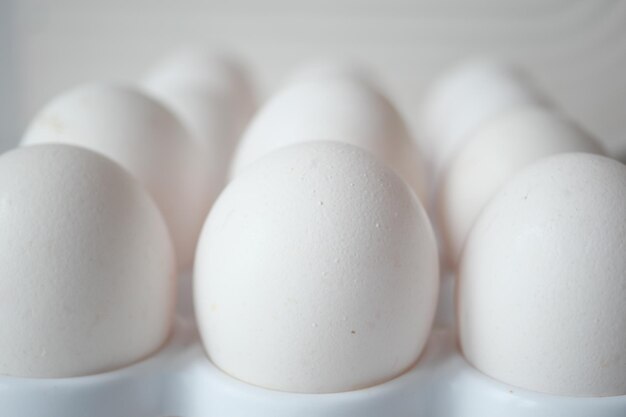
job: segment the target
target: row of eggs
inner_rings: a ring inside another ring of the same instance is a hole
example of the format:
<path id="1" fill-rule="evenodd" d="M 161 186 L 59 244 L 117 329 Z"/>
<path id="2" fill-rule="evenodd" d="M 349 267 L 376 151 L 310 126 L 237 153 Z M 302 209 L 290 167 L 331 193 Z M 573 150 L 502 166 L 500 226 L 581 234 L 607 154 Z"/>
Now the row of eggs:
<path id="1" fill-rule="evenodd" d="M 4 225 L 0 256 L 5 273 L 0 281 L 1 316 L 0 374 L 28 377 L 65 377 L 96 373 L 128 365 L 156 351 L 170 335 L 177 273 L 194 263 L 194 298 L 199 329 L 210 360 L 230 375 L 256 385 L 284 391 L 317 393 L 353 390 L 377 384 L 403 373 L 418 360 L 430 332 L 436 308 L 440 269 L 437 242 L 426 209 L 435 217 L 445 263 L 458 274 L 457 307 L 459 341 L 467 360 L 484 373 L 516 386 L 558 395 L 599 396 L 626 394 L 626 261 L 623 255 L 626 233 L 626 167 L 606 157 L 594 139 L 557 111 L 517 70 L 492 62 L 472 62 L 441 77 L 427 92 L 419 121 L 419 135 L 429 148 L 428 159 L 421 154 L 397 110 L 367 74 L 344 66 L 313 68 L 296 76 L 255 114 L 252 85 L 236 62 L 205 51 L 189 50 L 167 59 L 134 88 L 100 84 L 76 88 L 56 98 L 35 117 L 22 141 L 23 146 L 0 157 L 0 216 Z"/>

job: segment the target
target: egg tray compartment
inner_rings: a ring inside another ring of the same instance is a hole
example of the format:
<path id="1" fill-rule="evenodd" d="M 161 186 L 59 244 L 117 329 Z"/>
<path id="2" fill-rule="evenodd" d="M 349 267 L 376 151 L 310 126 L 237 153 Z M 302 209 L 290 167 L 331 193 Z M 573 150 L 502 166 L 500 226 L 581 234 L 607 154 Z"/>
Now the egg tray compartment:
<path id="1" fill-rule="evenodd" d="M 173 333 L 166 345 L 149 358 L 125 368 L 92 376 L 56 379 L 50 378 L 36 379 L 0 377 L 0 417 L 171 417 L 314 417 L 379 417 L 383 416 L 476 417 L 558 417 L 622 417 L 626 415 L 626 396 L 592 398 L 555 396 L 527 391 L 498 382 L 482 374 L 470 366 L 460 354 L 450 320 L 453 280 L 448 277 L 443 281 L 439 313 L 448 317 L 448 326 L 433 329 L 426 349 L 417 363 L 406 373 L 383 384 L 355 391 L 330 394 L 295 394 L 264 389 L 239 381 L 216 368 L 206 356 L 189 310 L 188 298 L 190 277 L 187 273 L 181 280 L 181 295 L 185 308 L 180 309 Z"/>

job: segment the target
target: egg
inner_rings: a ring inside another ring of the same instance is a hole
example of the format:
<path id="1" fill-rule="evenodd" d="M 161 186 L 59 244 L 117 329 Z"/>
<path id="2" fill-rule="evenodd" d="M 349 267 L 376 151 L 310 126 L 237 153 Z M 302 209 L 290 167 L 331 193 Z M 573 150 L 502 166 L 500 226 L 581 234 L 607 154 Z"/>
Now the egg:
<path id="1" fill-rule="evenodd" d="M 142 84 L 154 93 L 172 103 L 174 108 L 184 114 L 191 114 L 185 118 L 193 119 L 192 125 L 202 126 L 202 121 L 192 116 L 195 112 L 193 109 L 201 110 L 202 105 L 198 107 L 192 103 L 186 104 L 184 99 L 177 97 L 176 89 L 182 86 L 193 87 L 198 95 L 211 102 L 213 97 L 218 96 L 223 107 L 227 109 L 226 113 L 234 124 L 235 134 L 231 139 L 231 151 L 235 144 L 236 140 L 254 112 L 256 107 L 256 99 L 253 83 L 246 70 L 245 66 L 233 55 L 206 47 L 194 45 L 189 45 L 176 50 L 159 62 L 155 66 L 142 80 Z"/>
<path id="2" fill-rule="evenodd" d="M 554 395 L 596 397 L 626 394 L 626 257 L 624 253 L 624 239 L 626 235 L 626 166 L 604 156 L 571 153 L 545 158 L 516 175 L 486 207 L 470 234 L 461 261 L 457 295 L 460 345 L 467 360 L 483 373 L 510 385 Z"/>
<path id="3" fill-rule="evenodd" d="M 378 384 L 401 374 L 414 364 L 423 350 L 433 321 L 438 290 L 438 266 L 436 245 L 430 223 L 419 201 L 408 185 L 390 169 L 370 154 L 354 146 L 323 140 L 289 146 L 271 153 L 252 164 L 228 185 L 216 203 L 204 226 L 197 251 L 194 275 L 194 294 L 199 330 L 207 352 L 214 364 L 229 374 L 248 383 L 275 390 L 309 393 L 323 393 L 353 390 Z"/>
<path id="4" fill-rule="evenodd" d="M 234 117 L 237 113 L 228 106 L 220 95 L 199 89 L 192 85 L 183 82 L 179 84 L 147 85 L 143 86 L 148 93 L 170 108 L 189 131 L 197 142 L 201 152 L 197 155 L 201 160 L 206 172 L 206 184 L 201 193 L 207 198 L 203 206 L 210 207 L 223 187 L 227 177 L 227 172 L 231 156 L 238 134 L 238 128 Z"/>
<path id="5" fill-rule="evenodd" d="M 424 197 L 425 184 L 423 167 L 418 150 L 411 139 L 403 120 L 391 103 L 370 83 L 356 78 L 340 77 L 322 77 L 316 81 L 295 82 L 280 91 L 263 106 L 253 119 L 244 134 L 235 155 L 230 176 L 235 176 L 254 161 L 274 150 L 287 145 L 311 141 L 327 140 L 345 142 L 365 149 L 383 160 L 400 173 L 421 197 Z"/>
<path id="6" fill-rule="evenodd" d="M 450 158 L 464 142 L 468 135 L 486 121 L 506 111 L 520 106 L 538 104 L 547 101 L 532 83 L 527 74 L 519 68 L 509 64 L 485 58 L 478 58 L 460 64 L 444 72 L 428 85 L 421 101 L 421 105 L 417 117 L 417 134 L 421 144 L 430 151 L 432 175 L 436 183 L 444 170 Z"/>
<path id="7" fill-rule="evenodd" d="M 452 264 L 456 264 L 468 234 L 476 219 L 484 207 L 502 186 L 521 169 L 544 157 L 559 153 L 576 152 L 603 153 L 597 142 L 574 123 L 552 110 L 535 106 L 528 106 L 511 110 L 483 124 L 470 135 L 464 144 L 452 159 L 442 179 L 437 201 L 439 223 L 448 256 Z"/>
<path id="8" fill-rule="evenodd" d="M 0 293 L 4 295 L 0 307 L 0 374 L 23 377 L 69 377 L 103 372 L 126 366 L 155 352 L 167 339 L 172 325 L 175 273 L 175 259 L 167 228 L 155 203 L 139 183 L 114 162 L 93 152 L 74 146 L 50 144 L 15 149 L 0 156 L 0 266 L 3 272 L 0 276 Z"/>
<path id="9" fill-rule="evenodd" d="M 63 143 L 81 146 L 98 152 L 114 160 L 134 175 L 149 191 L 162 211 L 174 242 L 179 265 L 182 269 L 191 263 L 197 238 L 208 209 L 206 197 L 207 183 L 206 168 L 198 156 L 202 150 L 175 116 L 161 104 L 135 89 L 121 86 L 104 84 L 91 84 L 74 88 L 58 96 L 45 106 L 30 124 L 22 140 L 22 145 L 49 143 Z"/>

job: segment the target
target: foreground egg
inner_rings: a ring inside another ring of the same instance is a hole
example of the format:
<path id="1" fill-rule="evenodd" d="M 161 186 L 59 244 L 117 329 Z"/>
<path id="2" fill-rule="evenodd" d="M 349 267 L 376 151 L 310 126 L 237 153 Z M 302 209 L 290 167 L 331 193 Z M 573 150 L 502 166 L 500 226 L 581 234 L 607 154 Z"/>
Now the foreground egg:
<path id="1" fill-rule="evenodd" d="M 41 145 L 14 150 L 0 156 L 0 221 L 2 232 L 0 243 L 0 292 L 3 296 L 0 309 L 0 374 L 24 377 L 69 377 L 103 372 L 128 365 L 151 354 L 163 344 L 170 333 L 174 298 L 175 260 L 167 230 L 159 210 L 140 184 L 115 163 L 91 151 L 67 145 Z"/>
<path id="2" fill-rule="evenodd" d="M 251 122 L 243 136 L 234 158 L 230 175 L 235 176 L 251 163 L 270 152 L 283 146 L 310 141 L 337 141 L 351 144 L 369 151 L 383 160 L 400 174 L 414 189 L 420 196 L 424 196 L 424 172 L 419 153 L 411 139 L 404 122 L 398 112 L 388 100 L 368 82 L 360 79 L 341 76 L 313 77 L 305 82 L 294 82 L 278 93 L 262 107 Z"/>
<path id="3" fill-rule="evenodd" d="M 404 372 L 415 363 L 424 348 L 433 319 L 438 289 L 438 266 L 436 245 L 431 227 L 420 202 L 405 182 L 373 156 L 353 146 L 332 142 L 315 142 L 287 147 L 258 160 L 231 182 L 217 201 L 204 226 L 197 251 L 194 280 L 196 315 L 204 345 L 212 361 L 228 374 L 249 383 L 272 389 L 294 392 L 319 393 L 353 390 L 384 382 Z"/>
<path id="4" fill-rule="evenodd" d="M 156 101 L 136 90 L 120 86 L 101 84 L 94 84 L 75 88 L 52 100 L 32 121 L 22 141 L 23 145 L 47 143 L 63 143 L 81 146 L 101 153 L 117 162 L 135 176 L 150 192 L 161 210 L 171 233 L 180 267 L 186 267 L 191 263 L 197 238 L 208 209 L 206 197 L 207 190 L 205 168 L 198 156 L 202 150 L 189 136 L 187 131 L 170 111 Z"/>
<path id="5" fill-rule="evenodd" d="M 461 262 L 458 286 L 458 315 L 461 347 L 467 360 L 484 373 L 510 385 L 545 393 L 568 396 L 609 396 L 626 394 L 626 259 L 623 242 L 626 235 L 626 166 L 605 157 L 588 154 L 566 154 L 547 158 L 520 172 L 487 206 L 470 234 Z"/>
<path id="6" fill-rule="evenodd" d="M 504 112 L 522 106 L 541 103 L 545 100 L 533 85 L 526 74 L 516 67 L 503 63 L 486 59 L 478 59 L 463 63 L 445 72 L 429 85 L 422 101 L 418 122 L 418 134 L 420 142 L 431 151 L 433 177 L 437 180 L 450 159 L 468 136 L 483 123 Z"/>
<path id="7" fill-rule="evenodd" d="M 471 134 L 449 164 L 441 180 L 437 201 L 437 213 L 449 262 L 456 264 L 467 235 L 483 208 L 502 186 L 521 169 L 544 157 L 560 153 L 577 152 L 602 153 L 601 149 L 594 139 L 572 122 L 552 110 L 534 106 L 529 106 L 512 110 L 482 125 Z"/>

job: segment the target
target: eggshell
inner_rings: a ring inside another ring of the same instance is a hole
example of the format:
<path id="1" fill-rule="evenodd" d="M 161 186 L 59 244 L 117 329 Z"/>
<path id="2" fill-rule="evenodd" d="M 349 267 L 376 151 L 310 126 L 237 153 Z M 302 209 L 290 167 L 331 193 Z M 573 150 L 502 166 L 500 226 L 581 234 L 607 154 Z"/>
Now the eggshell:
<path id="1" fill-rule="evenodd" d="M 356 79 L 342 77 L 334 78 L 320 78 L 317 82 L 306 82 L 294 83 L 279 92 L 259 110 L 244 134 L 233 161 L 231 176 L 235 176 L 249 164 L 275 149 L 288 145 L 309 141 L 327 140 L 344 142 L 366 149 L 383 160 L 400 173 L 419 195 L 423 198 L 425 186 L 423 168 L 419 153 L 409 135 L 403 120 L 391 103 L 369 83 Z"/>
<path id="2" fill-rule="evenodd" d="M 472 131 L 479 127 L 482 123 L 506 111 L 525 105 L 542 103 L 546 101 L 533 85 L 529 78 L 521 69 L 506 63 L 484 58 L 479 58 L 462 63 L 446 71 L 430 83 L 425 92 L 419 112 L 417 129 L 419 142 L 430 151 L 432 175 L 436 183 L 451 157 Z"/>
<path id="3" fill-rule="evenodd" d="M 256 100 L 253 83 L 244 66 L 237 58 L 229 54 L 201 46 L 186 46 L 174 51 L 160 62 L 147 74 L 142 83 L 150 88 L 152 92 L 157 92 L 164 88 L 169 99 L 173 87 L 182 85 L 191 86 L 204 93 L 219 96 L 223 106 L 227 108 L 236 125 L 236 135 L 232 140 L 236 140 L 256 109 Z M 180 102 L 176 100 L 175 107 L 181 107 L 176 104 Z"/>
<path id="4" fill-rule="evenodd" d="M 180 268 L 188 266 L 192 260 L 198 235 L 208 209 L 206 198 L 207 182 L 206 168 L 198 156 L 202 151 L 199 145 L 190 138 L 187 131 L 173 114 L 162 105 L 139 91 L 121 86 L 101 84 L 93 84 L 75 88 L 55 98 L 37 115 L 28 128 L 22 141 L 23 145 L 46 143 L 61 143 L 77 145 L 96 151 L 114 160 L 134 175 L 150 192 L 163 213 L 173 239 Z"/>
<path id="5" fill-rule="evenodd" d="M 206 197 L 205 206 L 210 207 L 225 184 L 230 160 L 239 132 L 239 128 L 235 119 L 236 112 L 228 106 L 224 98 L 217 94 L 197 88 L 193 85 L 184 82 L 167 84 L 150 84 L 148 80 L 143 87 L 150 95 L 159 100 L 173 111 L 187 128 L 197 142 L 201 151 L 198 155 L 206 172 L 207 183 L 202 193 Z"/>
<path id="6" fill-rule="evenodd" d="M 482 372 L 508 384 L 544 393 L 567 396 L 606 396 L 626 394 L 626 257 L 624 253 L 626 230 L 626 167 L 618 162 L 601 156 L 589 154 L 564 154 L 543 159 L 515 176 L 489 204 L 471 232 L 462 258 L 458 287 L 458 315 L 461 346 L 467 360 Z"/>
<path id="7" fill-rule="evenodd" d="M 311 393 L 337 392 L 362 388 L 383 382 L 406 371 L 420 356 L 433 321 L 438 289 L 438 262 L 433 232 L 421 204 L 406 183 L 373 156 L 353 146 L 332 142 L 315 142 L 285 147 L 257 161 L 230 183 L 216 203 L 203 228 L 195 263 L 194 290 L 196 313 L 204 345 L 212 361 L 227 373 L 249 383 L 276 390 Z"/>
<path id="8" fill-rule="evenodd" d="M 441 187 L 437 200 L 439 222 L 449 259 L 455 265 L 457 261 L 468 234 L 476 219 L 486 204 L 507 181 L 523 168 L 544 157 L 559 153 L 576 152 L 603 153 L 600 147 L 588 134 L 573 123 L 554 111 L 541 107 L 531 106 L 517 108 L 486 122 L 473 132 L 450 163 L 441 183 Z"/>
<path id="9" fill-rule="evenodd" d="M 0 309 L 0 374 L 24 377 L 67 377 L 97 373 L 128 365 L 156 351 L 168 337 L 173 316 L 175 265 L 174 255 L 166 226 L 156 205 L 140 184 L 114 162 L 88 150 L 66 145 L 39 145 L 10 151 L 0 157 L 0 227 L 2 231 L 0 242 L 0 292 L 3 296 Z"/>

